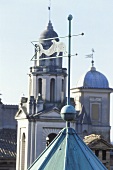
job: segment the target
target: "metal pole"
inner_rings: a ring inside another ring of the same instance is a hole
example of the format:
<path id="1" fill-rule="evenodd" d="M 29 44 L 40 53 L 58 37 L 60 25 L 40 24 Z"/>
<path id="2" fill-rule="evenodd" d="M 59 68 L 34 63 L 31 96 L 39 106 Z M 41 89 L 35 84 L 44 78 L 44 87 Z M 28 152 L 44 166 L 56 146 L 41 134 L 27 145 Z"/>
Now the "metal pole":
<path id="1" fill-rule="evenodd" d="M 70 105 L 70 66 L 71 52 L 71 21 L 73 17 L 71 16 L 73 15 L 69 15 L 68 17 L 69 23 L 69 30 L 68 43 L 68 97 L 67 104 Z"/>
<path id="2" fill-rule="evenodd" d="M 69 24 L 69 30 L 68 43 L 68 92 L 67 105 L 70 105 L 70 66 L 71 52 L 71 20 L 73 19 L 72 15 L 70 15 L 68 16 Z M 70 127 L 70 122 L 66 122 L 66 126 L 69 127 Z"/>

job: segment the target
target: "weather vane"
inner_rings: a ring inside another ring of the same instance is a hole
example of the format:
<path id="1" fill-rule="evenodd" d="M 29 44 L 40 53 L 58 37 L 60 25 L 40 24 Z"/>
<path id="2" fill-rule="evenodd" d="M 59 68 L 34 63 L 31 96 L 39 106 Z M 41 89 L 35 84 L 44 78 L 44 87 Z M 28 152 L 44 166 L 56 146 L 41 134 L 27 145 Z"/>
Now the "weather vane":
<path id="1" fill-rule="evenodd" d="M 48 8 L 49 12 L 49 22 L 51 19 L 50 20 L 51 16 L 51 0 L 49 0 L 49 4 Z"/>
<path id="2" fill-rule="evenodd" d="M 91 51 L 93 52 L 90 54 L 86 55 L 86 58 L 92 58 L 91 64 L 92 62 L 92 68 L 94 66 L 93 53 L 95 52 L 93 48 L 92 49 Z"/>
<path id="3" fill-rule="evenodd" d="M 41 55 L 44 54 L 47 56 L 49 56 L 55 53 L 57 53 L 57 56 L 53 57 L 52 56 L 51 59 L 53 58 L 68 57 L 67 55 L 63 55 L 66 54 L 67 53 L 65 44 L 62 42 L 57 42 L 56 39 L 61 38 L 67 38 L 70 36 L 66 35 L 68 36 L 59 36 L 51 38 L 39 39 L 38 41 L 34 41 L 30 42 L 35 46 L 35 53 L 31 59 L 31 61 L 35 61 L 35 65 L 37 65 L 37 61 L 40 60 L 47 60 L 45 59 L 49 60 L 50 58 L 48 57 L 41 58 Z M 51 40 L 52 44 L 50 48 L 45 50 L 43 47 L 43 46 L 40 41 L 44 40 L 42 41 L 47 41 Z M 49 0 L 48 11 L 49 9 L 49 21 L 51 21 L 51 0 Z M 80 34 L 71 35 L 71 37 L 73 37 L 81 35 L 82 35 L 83 37 L 84 33 L 80 33 Z M 75 53 L 77 54 L 73 54 L 73 55 L 71 53 L 71 56 L 77 56 L 79 54 Z M 62 55 L 60 55 L 61 51 L 63 53 L 65 54 Z"/>

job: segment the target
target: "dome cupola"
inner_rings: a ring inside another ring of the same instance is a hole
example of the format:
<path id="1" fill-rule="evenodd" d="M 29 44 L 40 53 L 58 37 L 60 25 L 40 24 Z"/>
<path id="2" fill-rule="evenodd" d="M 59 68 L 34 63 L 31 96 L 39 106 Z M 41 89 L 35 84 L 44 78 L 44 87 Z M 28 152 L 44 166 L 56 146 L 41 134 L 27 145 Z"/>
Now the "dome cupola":
<path id="1" fill-rule="evenodd" d="M 98 71 L 96 71 L 96 68 L 92 66 L 90 71 L 88 71 L 85 75 L 81 77 L 77 84 L 77 87 L 90 88 L 109 88 L 109 83 L 107 79 L 103 74 Z"/>
<path id="2" fill-rule="evenodd" d="M 50 47 L 52 43 L 53 42 L 51 42 L 52 38 L 56 38 L 55 39 L 56 41 L 60 41 L 58 40 L 60 39 L 55 37 L 58 37 L 58 35 L 54 30 L 51 22 L 50 19 L 46 30 L 43 31 L 40 36 L 40 41 L 42 45 L 43 43 L 43 46 L 47 46 Z M 47 39 L 50 38 L 51 40 L 44 40 Z"/>

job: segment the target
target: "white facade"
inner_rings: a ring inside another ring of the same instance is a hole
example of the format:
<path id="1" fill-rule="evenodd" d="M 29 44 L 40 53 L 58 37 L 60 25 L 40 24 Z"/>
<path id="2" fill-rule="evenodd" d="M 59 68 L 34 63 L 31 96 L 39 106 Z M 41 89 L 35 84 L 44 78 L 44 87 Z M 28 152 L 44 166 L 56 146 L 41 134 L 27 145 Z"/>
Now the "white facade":
<path id="1" fill-rule="evenodd" d="M 59 132 L 60 130 L 66 126 L 64 121 L 62 120 L 60 115 L 60 111 L 62 107 L 66 102 L 66 79 L 67 75 L 66 70 L 65 68 L 62 68 L 62 58 L 51 58 L 51 56 L 44 55 L 46 54 L 42 54 L 41 58 L 49 57 L 48 58 L 47 60 L 42 60 L 38 62 L 34 61 L 34 66 L 30 68 L 29 79 L 29 93 L 28 98 L 23 97 L 21 100 L 20 106 L 15 118 L 17 119 L 18 125 L 17 149 L 17 155 L 16 170 L 26 170 L 47 146 L 51 141 Z M 50 26 L 50 22 L 48 25 L 47 34 L 49 34 L 53 36 L 53 32 L 54 33 L 56 37 L 56 34 L 52 28 Z M 43 47 L 46 49 L 49 47 L 48 43 L 42 42 Z M 71 127 L 75 129 L 75 122 L 73 122 L 72 124 L 71 122 Z M 52 57 L 56 56 L 56 53 L 52 55 Z M 37 54 L 35 54 L 36 59 L 37 58 Z"/>
<path id="2" fill-rule="evenodd" d="M 62 120 L 60 116 L 59 110 L 57 108 L 53 108 L 53 110 L 45 111 L 40 113 L 33 117 L 32 116 L 28 118 L 27 112 L 26 114 L 24 111 L 25 110 L 19 110 L 16 116 L 16 118 L 18 122 L 18 127 L 17 146 L 17 158 L 16 169 L 19 170 L 23 170 L 28 168 L 39 155 L 46 147 L 47 145 L 47 138 L 50 134 L 54 134 L 57 135 L 61 129 L 63 129 L 65 126 L 65 121 Z M 71 123 L 71 127 L 75 129 L 75 122 Z"/>

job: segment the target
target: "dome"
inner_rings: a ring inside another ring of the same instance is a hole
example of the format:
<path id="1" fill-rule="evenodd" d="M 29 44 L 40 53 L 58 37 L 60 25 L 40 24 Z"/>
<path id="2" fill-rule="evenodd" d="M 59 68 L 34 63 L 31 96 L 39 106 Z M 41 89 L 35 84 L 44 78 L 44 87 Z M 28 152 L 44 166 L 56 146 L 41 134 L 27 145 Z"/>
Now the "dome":
<path id="1" fill-rule="evenodd" d="M 91 70 L 89 71 L 83 76 L 81 78 L 78 82 L 77 85 L 77 87 L 90 88 L 109 88 L 109 84 L 107 78 L 101 73 L 95 70 L 97 69 L 95 67 L 91 67 Z"/>
<path id="2" fill-rule="evenodd" d="M 42 39 L 46 39 L 50 38 L 58 37 L 58 35 L 54 30 L 52 24 L 50 20 L 47 27 L 47 29 L 42 32 L 40 36 L 41 43 L 44 44 L 48 44 L 46 45 L 50 44 L 51 40 L 49 41 L 45 40 L 41 40 Z M 59 41 L 59 39 L 57 38 L 56 41 Z"/>

